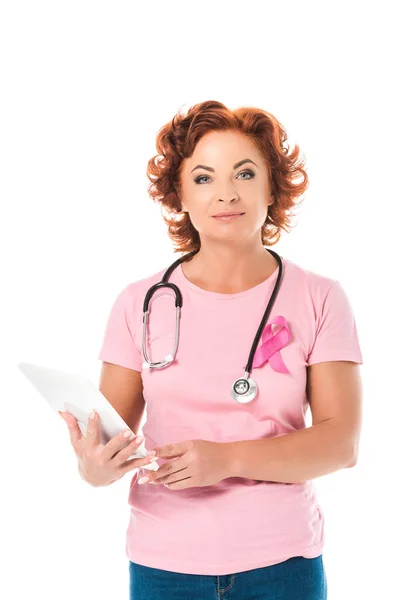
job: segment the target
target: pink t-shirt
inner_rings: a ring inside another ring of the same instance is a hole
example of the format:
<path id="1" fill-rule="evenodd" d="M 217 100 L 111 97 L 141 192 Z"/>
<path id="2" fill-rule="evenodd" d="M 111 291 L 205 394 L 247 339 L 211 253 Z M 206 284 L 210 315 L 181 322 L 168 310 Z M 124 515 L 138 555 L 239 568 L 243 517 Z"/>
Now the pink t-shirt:
<path id="1" fill-rule="evenodd" d="M 290 373 L 283 373 L 271 368 L 269 361 L 252 370 L 251 377 L 258 383 L 258 396 L 247 404 L 238 403 L 231 396 L 231 384 L 243 374 L 253 340 L 277 279 L 278 269 L 267 279 L 253 288 L 234 294 L 224 294 L 204 290 L 187 280 L 180 265 L 171 274 L 169 281 L 178 285 L 183 297 L 178 351 L 174 363 L 163 369 L 142 370 L 142 311 L 144 297 L 150 286 L 160 281 L 165 269 L 148 278 L 128 284 L 118 295 L 109 315 L 99 359 L 142 372 L 143 389 L 148 417 L 143 427 L 146 449 L 190 439 L 201 439 L 218 442 L 261 439 L 285 434 L 305 427 L 305 416 L 309 406 L 306 394 L 307 366 L 320 362 L 345 360 L 363 363 L 354 316 L 347 296 L 338 281 L 309 271 L 282 256 L 284 271 L 281 286 L 267 322 L 280 315 L 285 317 L 292 339 L 279 353 Z M 150 567 L 190 574 L 223 575 L 276 564 L 294 556 L 315 557 L 322 553 L 324 542 L 324 518 L 311 481 L 296 484 L 253 480 L 237 477 L 228 478 L 212 486 L 173 490 L 161 485 L 138 485 L 137 480 L 144 472 L 138 469 L 133 474 L 129 494 L 130 516 L 126 540 L 126 554 L 131 561 Z M 175 308 L 173 290 L 163 288 L 155 293 L 150 303 L 148 354 L 151 361 L 160 360 L 173 351 L 175 331 Z"/>

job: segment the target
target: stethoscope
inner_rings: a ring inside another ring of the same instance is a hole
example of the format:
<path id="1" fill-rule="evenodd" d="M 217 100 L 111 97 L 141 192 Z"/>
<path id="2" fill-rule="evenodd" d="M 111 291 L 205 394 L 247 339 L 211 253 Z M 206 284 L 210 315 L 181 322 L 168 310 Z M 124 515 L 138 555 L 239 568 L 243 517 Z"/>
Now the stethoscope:
<path id="1" fill-rule="evenodd" d="M 182 295 L 179 289 L 174 283 L 167 282 L 173 270 L 181 263 L 198 252 L 197 250 L 180 258 L 171 265 L 166 271 L 161 281 L 152 286 L 146 294 L 143 306 L 143 322 L 142 345 L 143 356 L 145 360 L 142 365 L 143 369 L 160 369 L 169 366 L 175 358 L 177 350 L 179 337 L 179 326 L 182 303 Z M 155 292 L 164 287 L 170 288 L 174 291 L 175 297 L 176 317 L 175 340 L 172 354 L 168 354 L 163 360 L 153 362 L 149 360 L 146 349 L 147 347 L 147 340 L 148 308 L 150 300 Z M 274 251 L 268 248 L 264 248 L 276 258 L 279 264 L 279 268 L 278 277 L 276 282 L 267 307 L 261 321 L 253 342 L 246 367 L 244 376 L 237 379 L 233 384 L 231 390 L 231 394 L 234 399 L 240 403 L 248 403 L 256 397 L 258 390 L 257 384 L 250 376 L 255 352 L 266 322 L 269 316 L 277 295 L 281 283 L 283 268 L 283 263 L 280 256 Z"/>

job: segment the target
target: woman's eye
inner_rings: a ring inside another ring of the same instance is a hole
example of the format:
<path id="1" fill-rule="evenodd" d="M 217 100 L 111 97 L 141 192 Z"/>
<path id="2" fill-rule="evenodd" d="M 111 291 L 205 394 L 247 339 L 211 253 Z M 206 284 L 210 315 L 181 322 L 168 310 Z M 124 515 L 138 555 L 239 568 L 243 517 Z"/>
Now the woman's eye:
<path id="1" fill-rule="evenodd" d="M 205 176 L 200 176 L 196 178 L 195 181 L 196 184 L 200 183 L 200 180 L 203 179 L 209 179 L 209 177 Z"/>
<path id="2" fill-rule="evenodd" d="M 250 171 L 246 171 L 239 174 L 240 175 L 248 175 L 252 176 L 249 178 L 253 178 L 254 176 L 254 172 Z"/>
<path id="3" fill-rule="evenodd" d="M 238 177 L 241 175 L 250 175 L 250 179 L 254 177 L 254 172 L 250 171 L 247 171 L 239 173 Z M 211 179 L 207 176 L 200 176 L 195 179 L 195 183 L 198 184 L 199 184 L 202 179 Z"/>

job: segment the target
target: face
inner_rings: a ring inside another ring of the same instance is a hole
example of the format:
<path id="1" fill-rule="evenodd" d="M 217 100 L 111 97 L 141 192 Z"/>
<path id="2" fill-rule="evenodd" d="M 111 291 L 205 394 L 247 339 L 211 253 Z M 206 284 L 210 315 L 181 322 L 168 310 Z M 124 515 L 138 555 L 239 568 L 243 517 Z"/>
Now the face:
<path id="1" fill-rule="evenodd" d="M 241 133 L 230 131 L 209 132 L 197 143 L 193 155 L 183 161 L 181 174 L 179 195 L 183 211 L 188 212 L 192 223 L 201 236 L 238 240 L 259 235 L 268 213 L 268 206 L 274 202 L 270 192 L 268 171 L 264 158 L 254 143 Z M 224 211 L 245 213 L 231 220 L 218 219 L 213 216 Z"/>

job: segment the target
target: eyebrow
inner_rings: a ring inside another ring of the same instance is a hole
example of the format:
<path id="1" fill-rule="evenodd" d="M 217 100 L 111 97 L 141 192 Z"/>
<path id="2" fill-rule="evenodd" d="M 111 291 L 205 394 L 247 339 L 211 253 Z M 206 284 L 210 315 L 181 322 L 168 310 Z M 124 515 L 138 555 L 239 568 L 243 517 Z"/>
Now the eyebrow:
<path id="1" fill-rule="evenodd" d="M 245 159 L 244 159 L 235 164 L 234 163 L 233 169 L 236 169 L 242 165 L 247 162 L 249 162 L 257 166 L 255 162 L 248 158 L 247 158 Z M 216 170 L 211 167 L 203 165 L 197 165 L 197 166 L 193 168 L 191 172 L 199 168 L 207 170 L 211 172 L 216 172 L 214 171 Z"/>

